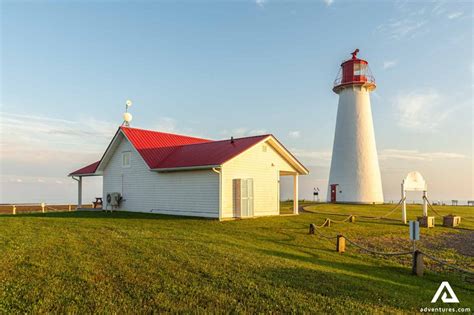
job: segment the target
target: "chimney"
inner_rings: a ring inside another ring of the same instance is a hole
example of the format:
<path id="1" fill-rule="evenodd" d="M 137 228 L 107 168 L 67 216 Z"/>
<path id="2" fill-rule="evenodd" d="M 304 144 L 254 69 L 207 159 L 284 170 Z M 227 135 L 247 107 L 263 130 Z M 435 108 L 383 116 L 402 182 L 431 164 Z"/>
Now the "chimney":
<path id="1" fill-rule="evenodd" d="M 230 141 L 232 145 L 234 142 L 234 138 L 235 137 L 231 136 L 231 140 Z"/>

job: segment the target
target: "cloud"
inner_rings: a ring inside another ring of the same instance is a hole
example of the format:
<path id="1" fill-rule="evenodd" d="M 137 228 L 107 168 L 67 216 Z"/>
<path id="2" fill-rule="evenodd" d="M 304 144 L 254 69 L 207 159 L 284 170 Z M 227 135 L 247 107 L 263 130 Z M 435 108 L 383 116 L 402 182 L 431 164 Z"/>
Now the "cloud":
<path id="1" fill-rule="evenodd" d="M 51 118 L 43 116 L 25 115 L 4 112 L 0 112 L 0 128 L 2 135 L 0 139 L 0 147 L 2 159 L 11 161 L 24 162 L 31 164 L 45 163 L 49 161 L 52 164 L 61 159 L 69 161 L 79 160 L 87 156 L 100 154 L 115 132 L 118 126 L 112 123 L 91 118 L 80 119 L 76 121 Z"/>
<path id="2" fill-rule="evenodd" d="M 386 35 L 392 39 L 400 40 L 407 37 L 412 38 L 422 33 L 423 33 L 423 27 L 427 24 L 427 20 L 420 20 L 420 18 L 414 18 L 410 17 L 397 20 L 395 19 L 390 20 L 390 22 L 381 25 L 376 29 Z"/>
<path id="3" fill-rule="evenodd" d="M 447 106 L 443 106 L 443 98 L 436 90 L 428 90 L 426 91 L 416 91 L 409 93 L 403 93 L 397 96 L 395 100 L 395 106 L 398 118 L 398 125 L 403 128 L 416 131 L 436 131 L 440 124 L 450 115 L 454 108 Z"/>
<path id="4" fill-rule="evenodd" d="M 450 152 L 421 152 L 417 150 L 411 150 L 389 149 L 384 149 L 379 154 L 379 160 L 389 160 L 394 159 L 398 160 L 415 161 L 426 161 L 443 160 L 460 159 L 464 159 L 468 158 L 467 156 L 462 154 Z"/>
<path id="5" fill-rule="evenodd" d="M 448 20 L 449 19 L 456 19 L 460 17 L 465 13 L 462 12 L 453 12 L 447 15 Z"/>
<path id="6" fill-rule="evenodd" d="M 157 130 L 163 132 L 174 133 L 178 133 L 177 128 L 177 123 L 175 119 L 168 117 L 161 117 L 163 118 L 159 118 L 158 121 L 155 126 L 155 130 Z"/>
<path id="7" fill-rule="evenodd" d="M 27 115 L 0 111 L 0 202 L 35 202 L 42 200 L 58 202 L 71 201 L 76 196 L 75 182 L 66 177 L 68 173 L 85 165 L 97 161 L 101 157 L 120 124 L 120 120 L 114 122 L 97 119 L 93 117 L 80 117 L 76 119 L 65 119 L 55 118 L 39 115 Z M 97 195 L 101 188 L 101 178 L 88 178 L 84 187 L 84 201 Z M 179 131 L 176 121 L 168 117 L 164 117 L 157 120 L 158 128 L 170 132 Z"/>
<path id="8" fill-rule="evenodd" d="M 289 137 L 293 138 L 297 139 L 295 138 L 300 138 L 301 134 L 302 133 L 298 130 L 294 130 L 296 131 L 290 131 L 289 133 Z"/>
<path id="9" fill-rule="evenodd" d="M 290 151 L 305 164 L 312 165 L 316 165 L 329 166 L 331 159 L 332 154 L 331 151 L 314 151 L 302 149 L 291 148 Z"/>
<path id="10" fill-rule="evenodd" d="M 334 2 L 334 0 L 323 0 L 323 1 L 326 5 L 327 6 L 331 6 Z"/>
<path id="11" fill-rule="evenodd" d="M 235 137 L 237 138 L 242 137 L 259 135 L 263 135 L 268 133 L 267 130 L 263 129 L 251 129 L 244 127 L 238 127 L 240 128 L 236 128 L 229 130 L 223 130 L 221 133 L 222 136 L 226 138 Z"/>
<path id="12" fill-rule="evenodd" d="M 384 70 L 392 68 L 396 66 L 397 64 L 397 60 L 387 60 L 389 61 L 384 61 L 383 66 L 383 68 Z"/>
<path id="13" fill-rule="evenodd" d="M 264 8 L 267 2 L 267 0 L 255 0 L 256 5 L 261 8 Z"/>

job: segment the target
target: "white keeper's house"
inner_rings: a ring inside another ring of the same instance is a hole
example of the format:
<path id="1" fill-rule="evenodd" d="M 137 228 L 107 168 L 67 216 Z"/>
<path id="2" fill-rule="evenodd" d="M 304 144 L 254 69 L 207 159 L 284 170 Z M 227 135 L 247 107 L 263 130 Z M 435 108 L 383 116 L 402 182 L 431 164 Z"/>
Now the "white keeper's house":
<path id="1" fill-rule="evenodd" d="M 92 176 L 103 176 L 103 209 L 118 210 L 225 219 L 276 215 L 280 214 L 280 176 L 293 176 L 294 213 L 298 214 L 298 175 L 308 175 L 308 171 L 272 134 L 216 141 L 205 139 L 121 126 L 117 131 L 100 160 L 68 174 L 78 181 L 78 208 L 82 203 L 82 187 L 83 177 Z"/>

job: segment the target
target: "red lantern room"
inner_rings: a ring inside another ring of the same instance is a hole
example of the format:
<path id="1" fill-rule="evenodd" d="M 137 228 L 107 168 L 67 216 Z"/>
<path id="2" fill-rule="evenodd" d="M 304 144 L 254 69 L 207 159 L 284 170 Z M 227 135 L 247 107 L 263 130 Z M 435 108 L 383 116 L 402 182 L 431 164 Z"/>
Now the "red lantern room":
<path id="1" fill-rule="evenodd" d="M 357 85 L 367 87 L 371 91 L 376 89 L 375 80 L 370 71 L 367 61 L 357 58 L 357 53 L 360 51 L 357 49 L 352 53 L 352 58 L 346 61 L 341 64 L 341 68 L 336 79 L 334 83 L 333 91 L 337 93 L 343 88 L 347 86 Z"/>

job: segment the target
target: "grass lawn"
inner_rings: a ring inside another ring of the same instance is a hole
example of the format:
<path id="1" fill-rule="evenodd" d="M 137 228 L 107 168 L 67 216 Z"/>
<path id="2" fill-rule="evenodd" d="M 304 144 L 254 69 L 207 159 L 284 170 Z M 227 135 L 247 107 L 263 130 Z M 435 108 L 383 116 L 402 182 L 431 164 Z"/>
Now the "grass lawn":
<path id="1" fill-rule="evenodd" d="M 422 307 L 469 307 L 474 310 L 474 279 L 442 268 L 425 259 L 427 268 L 424 277 L 411 276 L 410 256 L 389 258 L 365 254 L 349 244 L 344 254 L 335 253 L 335 244 L 316 235 L 308 235 L 309 223 L 321 224 L 325 218 L 344 219 L 332 213 L 363 215 L 378 215 L 386 213 L 392 205 L 361 206 L 317 204 L 309 206 L 308 211 L 297 216 L 273 217 L 223 222 L 202 219 L 131 213 L 73 212 L 0 216 L 0 313 L 51 312 L 106 312 L 129 313 L 159 311 L 184 312 L 278 312 L 383 313 L 416 312 Z M 464 268 L 473 268 L 474 226 L 474 208 L 445 206 L 435 208 L 444 215 L 453 212 L 472 219 L 463 222 L 460 229 L 451 229 L 438 226 L 433 229 L 422 229 L 421 248 Z M 330 237 L 342 233 L 362 244 L 384 251 L 409 250 L 408 227 L 396 221 L 371 220 L 358 217 L 355 223 L 338 223 L 320 231 Z M 454 305 L 430 302 L 440 283 L 445 280 L 449 281 L 461 303 Z M 410 219 L 421 213 L 421 206 L 408 206 Z"/>

